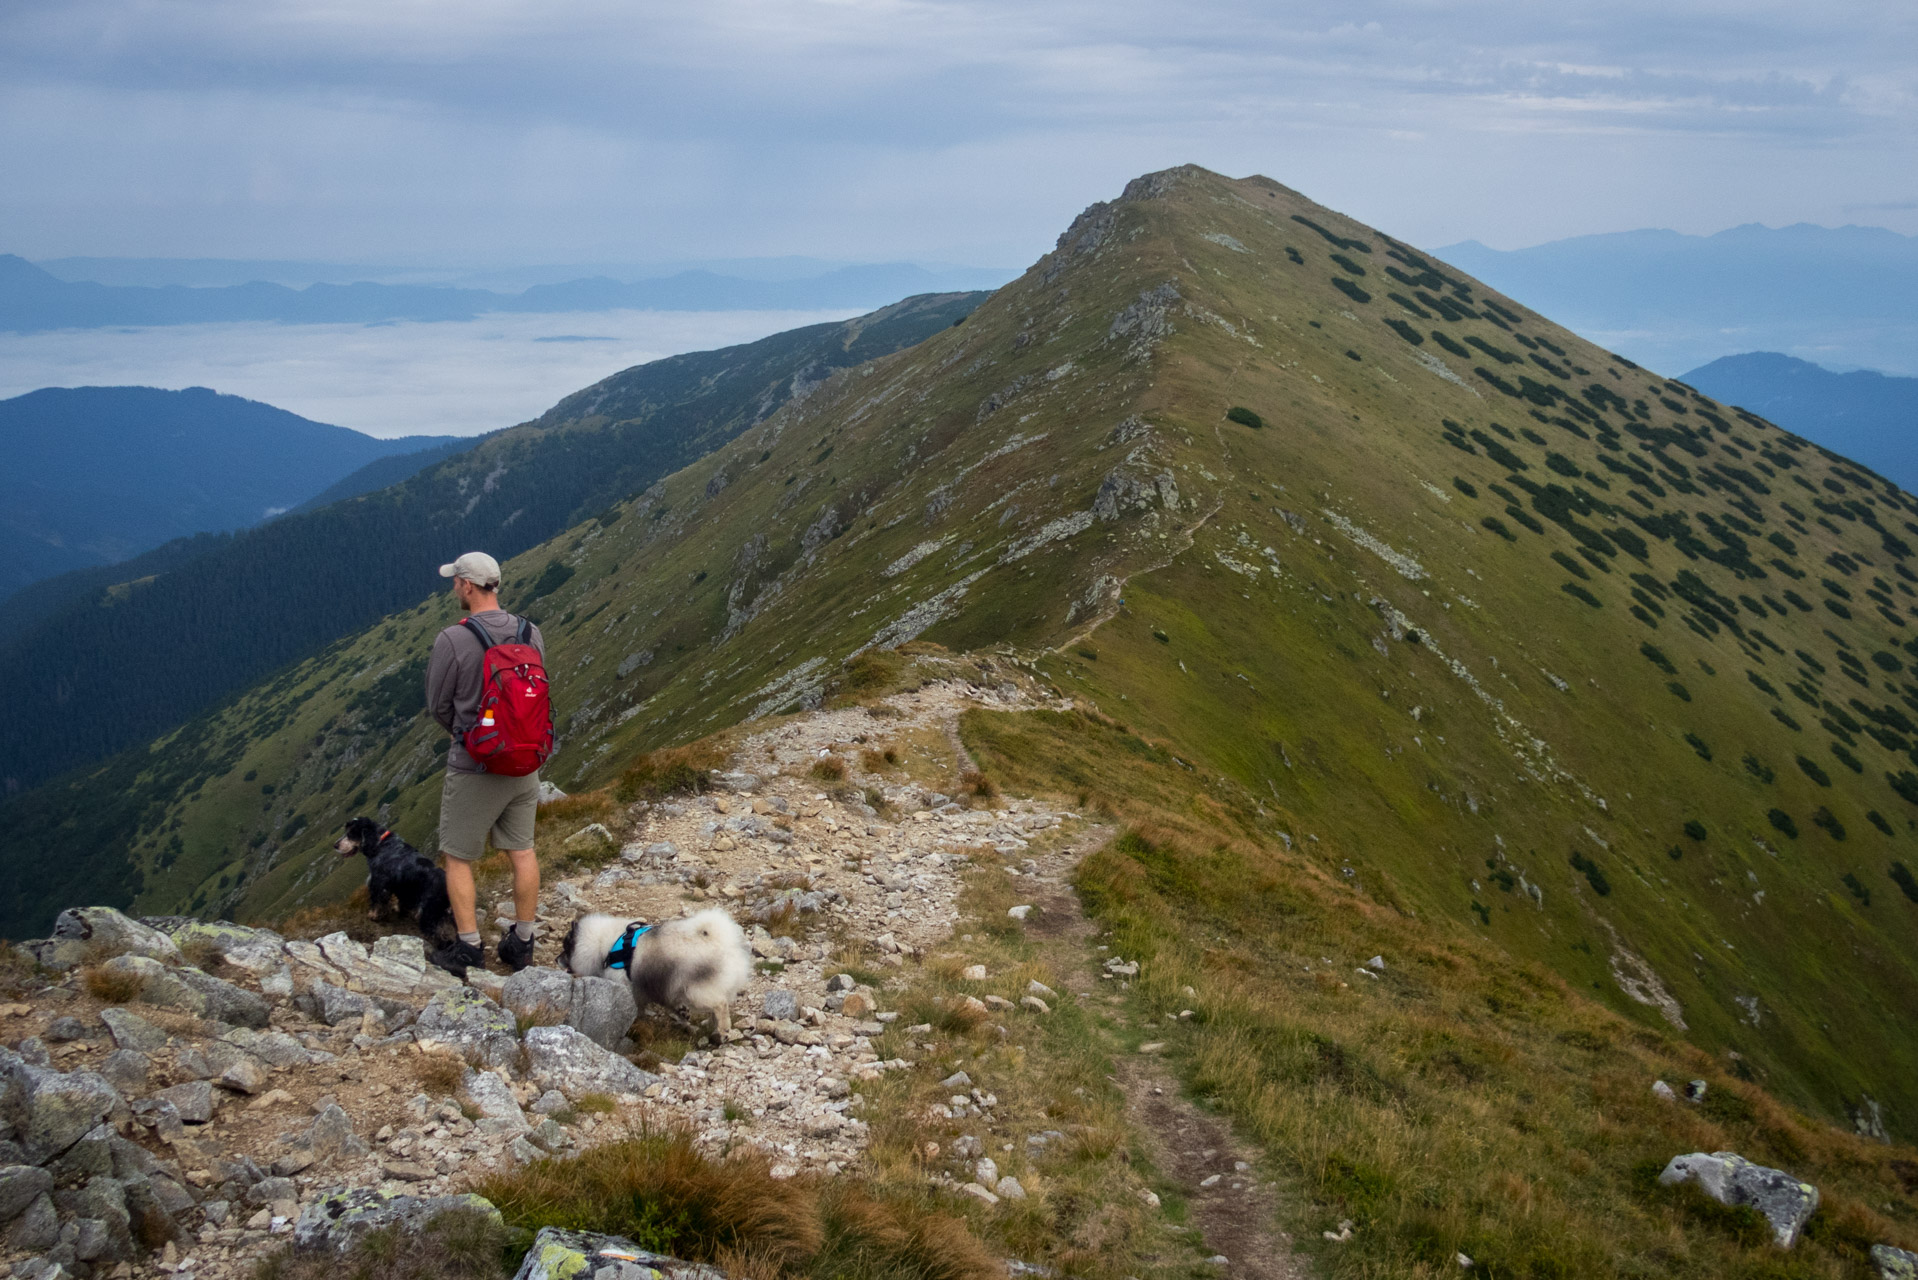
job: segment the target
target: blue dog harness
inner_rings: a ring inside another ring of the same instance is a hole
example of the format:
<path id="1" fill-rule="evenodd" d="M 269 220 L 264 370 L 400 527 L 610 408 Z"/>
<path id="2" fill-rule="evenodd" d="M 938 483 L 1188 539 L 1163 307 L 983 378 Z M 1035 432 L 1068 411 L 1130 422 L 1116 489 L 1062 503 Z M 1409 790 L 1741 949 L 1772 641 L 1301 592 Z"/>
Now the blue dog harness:
<path id="1" fill-rule="evenodd" d="M 635 953 L 638 939 L 652 927 L 642 921 L 636 920 L 629 923 L 608 955 L 606 966 L 608 970 L 628 969 Z"/>

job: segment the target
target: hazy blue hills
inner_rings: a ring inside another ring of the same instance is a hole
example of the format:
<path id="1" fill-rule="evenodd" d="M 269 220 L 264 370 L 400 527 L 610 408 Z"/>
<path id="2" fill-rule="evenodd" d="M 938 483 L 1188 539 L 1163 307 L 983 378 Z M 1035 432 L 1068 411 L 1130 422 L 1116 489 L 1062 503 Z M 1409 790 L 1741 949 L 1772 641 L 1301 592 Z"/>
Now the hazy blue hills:
<path id="1" fill-rule="evenodd" d="M 1871 370 L 1840 373 L 1777 352 L 1755 352 L 1721 358 L 1685 374 L 1682 380 L 1721 401 L 1743 407 L 1803 435 L 1826 448 L 1862 462 L 1908 491 L 1918 491 L 1918 378 L 1889 376 Z"/>
<path id="2" fill-rule="evenodd" d="M 877 308 L 906 295 L 979 289 L 1001 283 L 1006 273 L 965 267 L 934 271 L 909 263 L 846 266 L 799 278 L 754 279 L 697 269 L 634 282 L 601 276 L 532 285 L 516 293 L 436 284 L 319 281 L 299 288 L 261 281 L 215 286 L 105 284 L 91 280 L 63 279 L 16 255 L 0 255 L 0 331 L 34 332 L 58 329 L 230 322 L 355 323 L 468 320 L 488 312 L 558 313 L 620 309 L 661 310 L 792 310 Z"/>
<path id="3" fill-rule="evenodd" d="M 1918 373 L 1918 239 L 1879 228 L 1848 226 L 1833 229 L 1803 224 L 1774 229 L 1749 224 L 1704 237 L 1657 229 L 1579 237 L 1503 252 L 1469 240 L 1438 251 L 1443 258 L 1585 335 L 1668 375 L 1735 353 L 1772 349 L 1829 365 L 1873 367 L 1904 375 Z"/>
<path id="4" fill-rule="evenodd" d="M 269 405 L 201 388 L 171 391 L 139 387 L 48 388 L 0 402 L 0 448 L 7 460 L 4 505 L 0 505 L 0 599 L 35 581 L 74 569 L 112 564 L 181 536 L 242 528 L 291 509 L 373 462 L 445 444 L 449 438 L 420 436 L 386 440 L 310 420 Z"/>

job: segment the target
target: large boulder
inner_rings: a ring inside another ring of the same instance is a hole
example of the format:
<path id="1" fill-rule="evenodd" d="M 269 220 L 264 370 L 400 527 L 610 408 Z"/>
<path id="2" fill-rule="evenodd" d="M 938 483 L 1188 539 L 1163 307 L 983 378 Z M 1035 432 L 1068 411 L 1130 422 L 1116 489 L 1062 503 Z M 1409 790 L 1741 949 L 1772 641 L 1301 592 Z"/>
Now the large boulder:
<path id="1" fill-rule="evenodd" d="M 463 986 L 435 994 L 421 1011 L 415 1024 L 416 1039 L 425 1050 L 450 1049 L 477 1067 L 511 1067 L 519 1057 L 519 1039 L 513 1015 L 471 989 Z"/>
<path id="2" fill-rule="evenodd" d="M 527 1124 L 526 1118 L 512 1089 L 503 1076 L 494 1071 L 467 1072 L 463 1080 L 464 1092 L 485 1119 L 506 1121 L 523 1129 Z"/>
<path id="3" fill-rule="evenodd" d="M 519 1018 L 531 1023 L 565 1023 L 606 1049 L 617 1048 L 638 1015 L 638 1006 L 627 981 L 600 977 L 578 977 L 557 968 L 531 966 L 507 978 L 499 1002 Z"/>
<path id="4" fill-rule="evenodd" d="M 8 1051 L 0 1051 L 0 1072 L 6 1076 L 5 1088 L 0 1090 L 0 1106 L 16 1132 L 17 1141 L 28 1163 L 44 1164 L 66 1151 L 108 1116 L 126 1106 L 121 1094 L 103 1076 L 87 1071 L 63 1073 L 32 1065 Z"/>
<path id="5" fill-rule="evenodd" d="M 150 1054 L 164 1048 L 169 1040 L 168 1034 L 133 1012 L 114 1006 L 109 1006 L 101 1010 L 100 1016 L 118 1048 Z"/>
<path id="6" fill-rule="evenodd" d="M 472 1213 L 501 1222 L 501 1214 L 488 1200 L 473 1194 L 420 1197 L 390 1193 L 367 1187 L 334 1192 L 308 1201 L 293 1230 L 296 1250 L 344 1253 L 369 1232 L 391 1226 L 416 1232 L 446 1213 Z"/>
<path id="7" fill-rule="evenodd" d="M 182 963 L 182 955 L 174 940 L 159 930 L 134 920 L 113 908 L 96 906 L 67 909 L 56 918 L 51 936 L 57 942 L 77 942 L 85 945 L 92 959 L 128 954 L 143 956 L 168 964 Z"/>
<path id="8" fill-rule="evenodd" d="M 261 996 L 191 967 L 165 965 L 149 957 L 128 954 L 115 957 L 103 966 L 106 970 L 134 975 L 140 982 L 140 998 L 150 1004 L 181 1009 L 201 1017 L 236 1025 L 258 1028 L 268 1025 L 270 1006 Z"/>
<path id="9" fill-rule="evenodd" d="M 322 1161 L 337 1156 L 356 1158 L 367 1155 L 368 1146 L 355 1132 L 351 1122 L 342 1108 L 330 1102 L 317 1115 L 306 1131 L 296 1140 L 294 1145 L 310 1152 L 314 1159 Z"/>
<path id="10" fill-rule="evenodd" d="M 724 1273 L 704 1264 L 688 1262 L 653 1253 L 623 1238 L 547 1227 L 540 1230 L 513 1280 L 728 1280 Z"/>
<path id="11" fill-rule="evenodd" d="M 228 964 L 258 976 L 276 971 L 285 961 L 285 939 L 271 930 L 251 928 L 230 923 L 187 920 L 168 930 L 170 938 L 183 952 L 203 950 L 220 958 Z"/>
<path id="12" fill-rule="evenodd" d="M 1881 1280 L 1918 1280 L 1918 1254 L 1891 1246 L 1881 1244 L 1871 1247 L 1870 1257 L 1877 1269 Z"/>
<path id="13" fill-rule="evenodd" d="M 0 1166 L 0 1223 L 9 1223 L 19 1216 L 38 1198 L 52 1189 L 53 1177 L 44 1169 L 29 1165 Z"/>
<path id="14" fill-rule="evenodd" d="M 422 937 L 411 934 L 392 934 L 378 939 L 369 949 L 340 932 L 317 939 L 317 945 L 325 960 L 345 975 L 348 989 L 391 998 L 418 998 L 435 991 L 458 989 L 459 979 L 428 962 Z"/>
<path id="15" fill-rule="evenodd" d="M 1695 1153 L 1673 1157 L 1658 1178 L 1663 1185 L 1694 1184 L 1710 1198 L 1728 1206 L 1749 1206 L 1763 1215 L 1773 1230 L 1775 1243 L 1781 1248 L 1790 1248 L 1820 1202 L 1817 1188 L 1777 1169 L 1756 1165 L 1731 1152 Z"/>
<path id="16" fill-rule="evenodd" d="M 530 1027 L 525 1036 L 527 1074 L 541 1089 L 556 1089 L 573 1099 L 585 1094 L 636 1095 L 662 1079 L 605 1049 L 573 1027 L 563 1025 Z"/>

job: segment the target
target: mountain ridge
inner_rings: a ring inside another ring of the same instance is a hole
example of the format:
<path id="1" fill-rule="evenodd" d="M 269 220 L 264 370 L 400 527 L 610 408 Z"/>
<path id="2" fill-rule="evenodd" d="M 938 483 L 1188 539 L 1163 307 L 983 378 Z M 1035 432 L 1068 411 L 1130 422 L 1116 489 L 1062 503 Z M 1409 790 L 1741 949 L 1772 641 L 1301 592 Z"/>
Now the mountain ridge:
<path id="1" fill-rule="evenodd" d="M 1349 895 L 1353 910 L 1473 934 L 1663 1036 L 1682 1036 L 1821 1115 L 1882 1112 L 1897 1133 L 1918 1110 L 1918 1052 L 1896 1011 L 1918 1002 L 1918 897 L 1902 888 L 1914 830 L 1911 542 L 1918 500 L 1849 461 L 1600 349 L 1406 245 L 1265 178 L 1227 179 L 1190 167 L 1147 176 L 1077 217 L 1052 252 L 951 329 L 823 380 L 713 452 L 509 562 L 504 603 L 538 615 L 549 642 L 563 743 L 550 776 L 567 788 L 615 785 L 636 754 L 855 690 L 900 644 L 931 644 L 1025 666 L 1132 731 L 1133 749 L 1195 772 L 1247 841 Z M 66 784 L 65 796 L 127 777 L 147 812 L 131 851 L 143 909 L 275 915 L 352 887 L 324 847 L 333 826 L 362 807 L 427 845 L 438 808 L 438 734 L 419 720 L 412 663 L 452 613 L 439 597 L 335 644 L 150 746 L 142 764 Z M 1179 877 L 1146 841 L 1133 855 L 1142 875 Z M 1282 931 L 1287 891 L 1275 882 L 1264 905 Z"/>

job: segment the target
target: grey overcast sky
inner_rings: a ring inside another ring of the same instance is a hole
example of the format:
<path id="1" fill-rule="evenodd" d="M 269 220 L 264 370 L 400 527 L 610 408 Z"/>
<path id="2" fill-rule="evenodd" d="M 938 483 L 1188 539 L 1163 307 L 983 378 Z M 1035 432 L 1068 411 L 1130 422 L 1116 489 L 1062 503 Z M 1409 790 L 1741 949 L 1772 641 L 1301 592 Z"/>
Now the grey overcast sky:
<path id="1" fill-rule="evenodd" d="M 694 0 L 6 0 L 0 17 L 0 250 L 41 258 L 68 255 L 263 257 L 474 264 L 789 254 L 1022 266 L 1044 250 L 1076 211 L 1142 172 L 1190 160 L 1237 176 L 1258 171 L 1427 248 L 1471 237 L 1501 248 L 1643 225 L 1706 233 L 1744 222 L 1867 223 L 1918 233 L 1918 7 L 1909 0 L 1359 0 L 1259 3 L 1225 0 Z"/>

